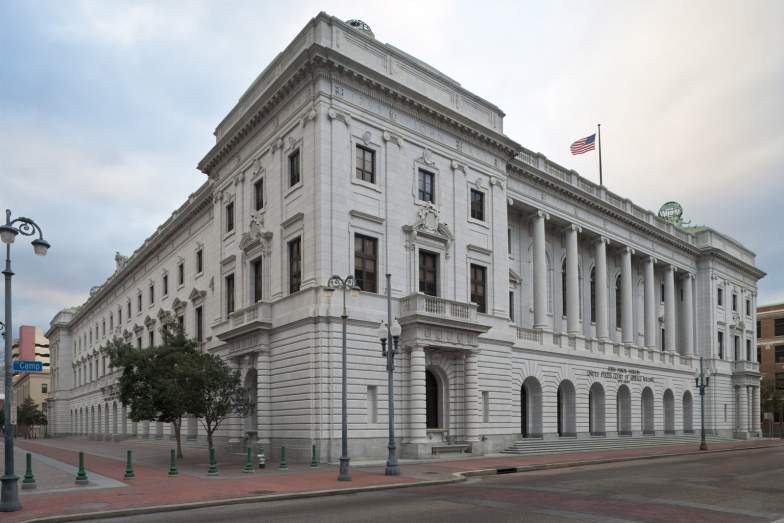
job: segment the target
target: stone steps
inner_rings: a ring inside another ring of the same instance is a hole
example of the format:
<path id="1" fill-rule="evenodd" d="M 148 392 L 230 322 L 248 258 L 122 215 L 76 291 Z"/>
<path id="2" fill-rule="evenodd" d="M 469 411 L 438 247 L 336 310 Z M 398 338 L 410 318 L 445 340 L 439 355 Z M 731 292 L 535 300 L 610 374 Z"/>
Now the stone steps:
<path id="1" fill-rule="evenodd" d="M 510 454 L 527 455 L 592 450 L 650 447 L 684 444 L 698 445 L 701 438 L 697 435 L 669 435 L 667 436 L 636 436 L 614 437 L 564 438 L 553 440 L 534 439 L 534 438 L 517 441 L 501 453 Z M 734 441 L 730 438 L 712 435 L 706 437 L 707 443 Z"/>

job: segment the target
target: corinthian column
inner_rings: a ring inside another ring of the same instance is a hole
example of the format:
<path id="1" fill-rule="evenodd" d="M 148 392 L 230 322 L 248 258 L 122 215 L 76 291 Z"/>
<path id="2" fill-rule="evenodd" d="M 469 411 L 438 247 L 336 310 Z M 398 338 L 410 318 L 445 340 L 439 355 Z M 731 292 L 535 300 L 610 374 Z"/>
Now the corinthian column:
<path id="1" fill-rule="evenodd" d="M 664 289 L 665 293 L 664 297 L 665 307 L 665 347 L 667 351 L 674 351 L 676 343 L 676 314 L 674 275 L 675 269 L 672 265 L 668 265 L 665 269 Z"/>
<path id="2" fill-rule="evenodd" d="M 579 322 L 579 286 L 578 241 L 577 234 L 582 231 L 579 226 L 572 224 L 565 228 L 566 236 L 566 295 L 567 301 L 566 305 L 567 315 L 567 333 L 570 335 L 576 335 L 580 333 Z"/>
<path id="3" fill-rule="evenodd" d="M 479 399 L 478 360 L 478 356 L 475 352 L 471 352 L 466 356 L 465 367 L 466 391 L 466 440 L 473 442 L 479 440 L 479 412 L 478 403 Z"/>
<path id="4" fill-rule="evenodd" d="M 533 217 L 533 235 L 534 239 L 533 252 L 533 274 L 534 308 L 534 328 L 545 328 L 547 325 L 547 272 L 546 249 L 545 222 L 550 216 L 542 211 L 538 211 Z"/>
<path id="5" fill-rule="evenodd" d="M 410 382 L 409 409 L 410 414 L 409 425 L 410 442 L 417 442 L 419 443 L 427 441 L 426 425 L 426 397 L 425 374 L 425 358 L 423 346 L 412 346 L 410 356 L 410 367 L 409 378 Z"/>
<path id="6" fill-rule="evenodd" d="M 683 315 L 684 327 L 684 338 L 683 355 L 694 355 L 694 330 L 693 319 L 694 309 L 693 296 L 694 274 L 687 273 L 682 280 L 684 295 Z"/>
<path id="7" fill-rule="evenodd" d="M 644 324 L 645 346 L 651 349 L 656 348 L 656 310 L 654 272 L 655 257 L 649 256 L 645 258 L 644 277 Z"/>
<path id="8" fill-rule="evenodd" d="M 633 307 L 632 284 L 632 275 L 631 256 L 635 251 L 629 247 L 624 247 L 622 255 L 622 272 L 621 276 L 622 294 L 622 340 L 624 344 L 633 344 L 634 340 L 633 325 Z"/>
<path id="9" fill-rule="evenodd" d="M 595 271 L 596 321 L 596 334 L 598 339 L 603 340 L 607 340 L 609 336 L 609 329 L 608 318 L 609 314 L 608 303 L 606 247 L 608 241 L 605 237 L 600 237 L 595 244 L 595 261 L 596 259 Z"/>
<path id="10" fill-rule="evenodd" d="M 739 432 L 748 432 L 748 416 L 747 412 L 748 402 L 747 390 L 745 385 L 737 387 L 737 396 L 736 427 Z"/>

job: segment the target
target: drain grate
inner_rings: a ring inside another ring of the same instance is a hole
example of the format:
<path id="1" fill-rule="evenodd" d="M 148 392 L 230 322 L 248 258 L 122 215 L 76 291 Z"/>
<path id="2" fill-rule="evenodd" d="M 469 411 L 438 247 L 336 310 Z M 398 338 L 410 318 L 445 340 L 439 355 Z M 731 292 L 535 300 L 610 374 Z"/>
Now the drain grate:
<path id="1" fill-rule="evenodd" d="M 506 468 L 497 468 L 496 471 L 497 474 L 505 474 L 514 473 L 518 472 L 516 467 L 508 467 Z"/>
<path id="2" fill-rule="evenodd" d="M 276 492 L 277 491 L 263 490 L 256 490 L 254 491 L 248 491 L 248 494 L 257 495 L 261 495 L 272 494 Z"/>

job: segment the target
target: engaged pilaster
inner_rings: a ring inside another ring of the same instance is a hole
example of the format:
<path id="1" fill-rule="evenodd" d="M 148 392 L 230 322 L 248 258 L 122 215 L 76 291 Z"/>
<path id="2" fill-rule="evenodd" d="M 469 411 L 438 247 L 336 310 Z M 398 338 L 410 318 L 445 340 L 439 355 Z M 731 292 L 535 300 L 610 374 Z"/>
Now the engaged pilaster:
<path id="1" fill-rule="evenodd" d="M 668 351 L 674 351 L 676 343 L 676 313 L 674 275 L 675 269 L 672 265 L 668 265 L 665 269 L 664 287 L 665 293 L 664 297 L 665 307 L 665 333 L 664 348 Z"/>
<path id="2" fill-rule="evenodd" d="M 621 276 L 622 294 L 622 340 L 624 344 L 634 344 L 633 321 L 633 307 L 632 284 L 632 271 L 631 258 L 634 250 L 627 246 L 622 250 L 622 272 Z"/>
<path id="3" fill-rule="evenodd" d="M 479 379 L 478 356 L 475 352 L 471 352 L 466 356 L 465 365 L 466 393 L 466 441 L 473 442 L 479 441 L 479 409 L 478 405 L 479 397 Z"/>
<path id="4" fill-rule="evenodd" d="M 645 258 L 644 267 L 644 328 L 645 344 L 646 348 L 652 349 L 656 349 L 656 310 L 654 274 L 655 257 L 649 256 Z"/>
<path id="5" fill-rule="evenodd" d="M 683 316 L 684 326 L 683 330 L 684 334 L 683 340 L 684 344 L 682 353 L 685 355 L 694 355 L 694 306 L 693 297 L 694 275 L 691 273 L 687 273 L 682 277 L 683 294 L 684 292 Z"/>
<path id="6" fill-rule="evenodd" d="M 547 327 L 547 270 L 546 247 L 545 221 L 550 218 L 548 214 L 542 211 L 538 211 L 533 217 L 533 234 L 534 240 L 533 251 L 534 279 L 533 277 L 534 300 L 534 328 L 541 329 Z"/>
<path id="7" fill-rule="evenodd" d="M 595 243 L 595 257 L 596 261 L 595 272 L 596 319 L 596 335 L 599 340 L 607 340 L 609 336 L 609 304 L 607 278 L 606 246 L 609 242 L 606 238 L 600 237 Z"/>
<path id="8" fill-rule="evenodd" d="M 579 293 L 578 234 L 582 229 L 578 226 L 573 224 L 565 227 L 566 239 L 566 282 L 567 286 L 566 291 L 567 329 L 567 333 L 572 336 L 580 333 L 579 320 Z"/>

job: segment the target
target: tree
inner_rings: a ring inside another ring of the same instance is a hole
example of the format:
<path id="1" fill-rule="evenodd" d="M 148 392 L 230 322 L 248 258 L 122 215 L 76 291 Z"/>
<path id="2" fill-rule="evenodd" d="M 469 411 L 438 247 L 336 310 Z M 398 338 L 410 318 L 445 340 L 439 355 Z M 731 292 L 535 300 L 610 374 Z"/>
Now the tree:
<path id="1" fill-rule="evenodd" d="M 777 388 L 775 381 L 763 376 L 761 382 L 760 391 L 760 395 L 763 413 L 766 412 L 781 414 L 780 421 L 783 424 L 780 426 L 784 426 L 784 398 L 782 394 L 782 390 Z"/>
<path id="2" fill-rule="evenodd" d="M 123 372 L 118 382 L 120 402 L 130 407 L 129 418 L 134 421 L 151 421 L 171 423 L 174 430 L 178 457 L 183 458 L 181 439 L 182 420 L 190 411 L 193 381 L 189 373 L 195 368 L 194 361 L 198 354 L 195 341 L 186 337 L 176 321 L 169 313 L 161 317 L 161 345 L 140 350 L 121 340 L 115 339 L 101 350 L 110 357 L 112 367 L 122 368 Z"/>
<path id="3" fill-rule="evenodd" d="M 25 433 L 29 435 L 30 428 L 35 425 L 45 425 L 47 420 L 45 415 L 32 398 L 28 397 L 17 408 L 17 425 L 22 428 Z"/>
<path id="4" fill-rule="evenodd" d="M 197 353 L 190 375 L 193 380 L 191 389 L 193 393 L 190 401 L 191 413 L 199 418 L 206 431 L 209 448 L 214 448 L 213 435 L 225 419 L 233 414 L 244 416 L 249 412 L 252 404 L 241 384 L 239 372 L 231 369 L 219 356 L 205 353 Z"/>

